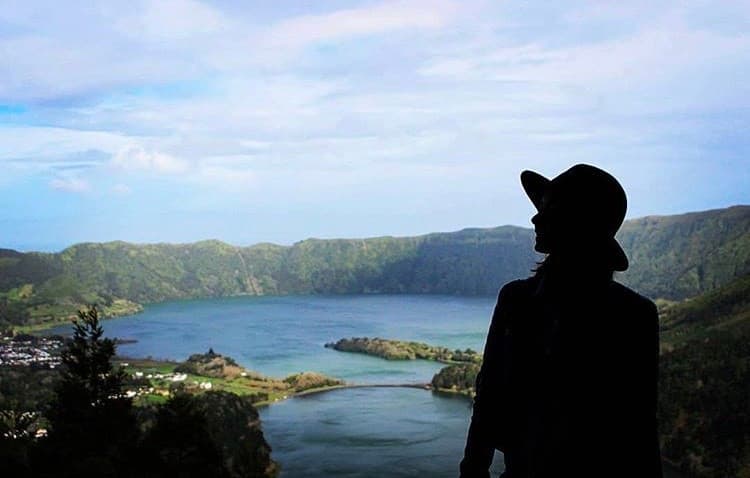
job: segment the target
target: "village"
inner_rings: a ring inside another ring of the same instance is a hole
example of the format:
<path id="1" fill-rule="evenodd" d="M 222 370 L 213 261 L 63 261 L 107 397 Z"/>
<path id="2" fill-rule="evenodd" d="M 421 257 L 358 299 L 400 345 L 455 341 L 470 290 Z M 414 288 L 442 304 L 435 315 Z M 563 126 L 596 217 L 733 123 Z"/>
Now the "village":
<path id="1" fill-rule="evenodd" d="M 43 337 L 37 337 L 25 335 L 19 335 L 14 337 L 4 337 L 0 338 L 0 366 L 31 366 L 52 369 L 54 369 L 61 364 L 60 352 L 64 343 L 63 338 L 59 336 Z"/>

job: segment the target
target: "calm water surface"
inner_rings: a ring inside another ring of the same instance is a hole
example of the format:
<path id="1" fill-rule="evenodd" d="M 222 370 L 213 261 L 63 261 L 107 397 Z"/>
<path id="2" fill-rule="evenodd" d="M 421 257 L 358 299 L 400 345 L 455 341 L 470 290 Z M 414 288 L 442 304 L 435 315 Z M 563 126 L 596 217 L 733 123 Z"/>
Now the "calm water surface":
<path id="1" fill-rule="evenodd" d="M 148 306 L 142 314 L 106 321 L 103 325 L 108 336 L 135 339 L 137 343 L 120 345 L 119 352 L 123 355 L 183 360 L 193 353 L 204 352 L 211 346 L 217 352 L 233 357 L 244 366 L 268 375 L 280 377 L 304 370 L 315 370 L 353 382 L 367 384 L 427 382 L 443 365 L 425 361 L 396 362 L 326 349 L 323 344 L 345 337 L 362 336 L 415 340 L 456 348 L 482 350 L 495 298 L 469 298 L 399 295 L 395 296 L 360 296 L 248 297 L 166 302 Z M 457 477 L 470 415 L 470 401 L 464 398 L 408 388 L 368 388 L 338 390 L 286 400 L 260 409 L 265 435 L 273 449 L 272 457 L 281 464 L 283 478 L 364 477 Z M 495 477 L 502 469 L 502 457 L 498 452 L 492 470 Z M 69 326 L 52 332 L 69 333 Z M 666 477 L 677 478 L 677 474 L 666 471 Z"/>
<path id="2" fill-rule="evenodd" d="M 241 365 L 268 375 L 280 377 L 304 370 L 314 370 L 352 382 L 367 384 L 428 382 L 443 365 L 426 361 L 391 361 L 324 348 L 324 344 L 344 337 L 363 336 L 413 340 L 456 348 L 482 350 L 495 298 L 464 298 L 441 296 L 398 296 L 344 296 L 246 297 L 168 302 L 148 306 L 142 314 L 105 321 L 104 328 L 107 336 L 135 339 L 136 343 L 119 345 L 119 354 L 183 360 L 193 353 L 204 352 L 211 346 L 216 352 L 235 358 Z M 272 455 L 282 466 L 282 477 L 455 477 L 462 454 L 470 412 L 468 399 L 407 388 L 358 388 L 341 390 L 290 399 L 260 409 L 265 435 L 273 450 Z M 498 456 L 495 472 L 500 472 L 502 459 Z"/>
<path id="3" fill-rule="evenodd" d="M 149 355 L 159 358 L 184 360 L 191 354 L 205 351 L 212 346 L 216 352 L 233 357 L 243 366 L 271 376 L 283 376 L 305 370 L 313 370 L 358 383 L 428 382 L 443 365 L 427 361 L 389 361 L 359 354 L 344 353 L 325 348 L 323 344 L 346 337 L 361 336 L 414 340 L 455 348 L 482 350 L 495 298 L 463 298 L 440 296 L 298 296 L 294 297 L 247 297 L 169 302 L 148 306 L 142 314 L 103 322 L 105 331 L 110 336 L 138 340 L 132 344 L 124 344 L 119 347 L 119 354 L 141 357 Z"/>

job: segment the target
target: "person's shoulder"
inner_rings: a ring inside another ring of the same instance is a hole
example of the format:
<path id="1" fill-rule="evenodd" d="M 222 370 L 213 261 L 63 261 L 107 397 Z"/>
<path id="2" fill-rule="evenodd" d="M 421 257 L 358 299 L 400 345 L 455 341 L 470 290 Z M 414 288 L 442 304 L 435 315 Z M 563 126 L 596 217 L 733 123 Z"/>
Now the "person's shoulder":
<path id="1" fill-rule="evenodd" d="M 655 303 L 650 299 L 644 296 L 624 285 L 613 280 L 610 285 L 609 291 L 613 299 L 619 304 L 629 309 L 634 309 L 643 312 L 657 314 L 657 309 Z"/>
<path id="2" fill-rule="evenodd" d="M 508 282 L 501 287 L 499 291 L 498 298 L 501 299 L 511 300 L 513 298 L 531 295 L 536 289 L 538 285 L 538 279 L 534 276 L 523 279 L 518 279 Z"/>

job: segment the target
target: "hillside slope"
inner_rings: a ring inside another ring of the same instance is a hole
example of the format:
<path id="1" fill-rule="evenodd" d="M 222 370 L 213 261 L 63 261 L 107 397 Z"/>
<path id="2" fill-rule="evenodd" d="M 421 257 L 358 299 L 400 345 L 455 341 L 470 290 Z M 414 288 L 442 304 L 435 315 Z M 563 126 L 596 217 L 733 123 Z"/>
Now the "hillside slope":
<path id="1" fill-rule="evenodd" d="M 180 298 L 278 294 L 427 293 L 470 295 L 494 295 L 502 284 L 515 278 L 528 276 L 540 256 L 533 251 L 533 230 L 505 225 L 488 229 L 473 229 L 411 237 L 384 237 L 363 239 L 305 240 L 290 246 L 263 244 L 240 248 L 216 240 L 185 244 L 155 244 L 137 245 L 118 241 L 106 243 L 85 243 L 72 246 L 59 253 L 22 253 L 0 248 L 0 322 L 20 324 L 71 314 L 83 304 L 95 302 L 110 308 L 105 313 L 133 313 L 138 304 Z M 651 298 L 683 299 L 714 289 L 750 271 L 750 206 L 737 207 L 675 216 L 649 217 L 627 221 L 618 236 L 631 259 L 631 268 L 617 278 Z"/>
<path id="2" fill-rule="evenodd" d="M 673 461 L 689 476 L 715 478 L 750 476 L 750 366 L 750 273 L 713 291 L 666 309 L 662 316 L 662 351 L 660 373 L 660 425 L 664 455 Z"/>
<path id="3" fill-rule="evenodd" d="M 736 206 L 728 208 L 670 216 L 652 216 L 626 221 L 617 236 L 630 259 L 631 268 L 621 276 L 623 281 L 648 296 L 676 299 L 685 299 L 713 289 L 728 282 L 732 279 L 750 272 L 750 206 Z"/>

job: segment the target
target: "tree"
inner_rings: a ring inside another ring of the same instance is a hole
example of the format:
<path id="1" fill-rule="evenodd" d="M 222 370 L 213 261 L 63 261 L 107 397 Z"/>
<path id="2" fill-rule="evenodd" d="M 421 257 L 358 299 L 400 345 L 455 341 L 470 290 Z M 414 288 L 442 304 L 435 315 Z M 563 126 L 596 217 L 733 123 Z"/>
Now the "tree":
<path id="1" fill-rule="evenodd" d="M 49 436 L 39 449 L 43 456 L 40 463 L 42 476 L 129 476 L 133 473 L 133 456 L 138 436 L 131 401 L 123 391 L 124 372 L 119 368 L 113 368 L 111 361 L 115 354 L 115 342 L 104 337 L 96 306 L 91 306 L 87 310 L 78 312 L 78 317 L 73 323 L 74 330 L 73 339 L 62 353 L 62 378 L 55 390 L 55 395 L 47 415 L 49 422 Z"/>
<path id="2" fill-rule="evenodd" d="M 154 425 L 149 431 L 144 443 L 144 456 L 147 460 L 147 472 L 144 476 L 153 477 L 172 476 L 185 478 L 206 477 L 226 478 L 228 475 L 221 452 L 209 433 L 207 419 L 197 399 L 185 393 L 176 393 L 163 405 L 158 408 Z"/>

